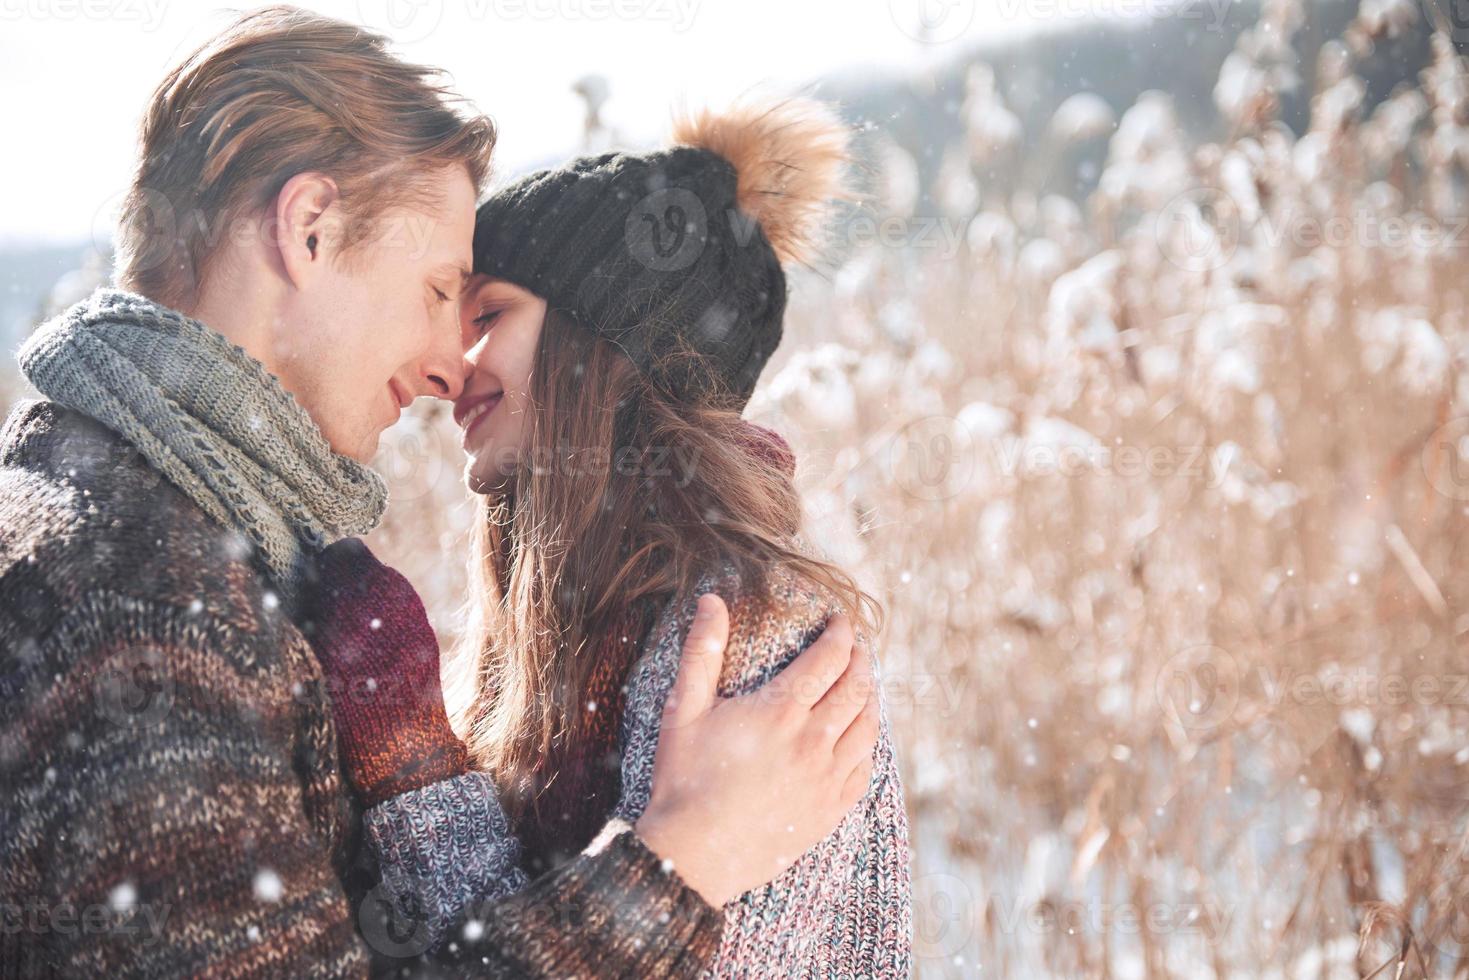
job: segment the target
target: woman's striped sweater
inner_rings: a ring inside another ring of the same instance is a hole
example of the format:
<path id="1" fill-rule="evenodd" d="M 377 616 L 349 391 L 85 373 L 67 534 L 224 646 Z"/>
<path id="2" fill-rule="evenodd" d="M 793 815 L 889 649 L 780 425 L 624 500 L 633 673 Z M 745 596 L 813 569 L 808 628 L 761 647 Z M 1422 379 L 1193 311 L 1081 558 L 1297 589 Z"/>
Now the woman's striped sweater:
<path id="1" fill-rule="evenodd" d="M 907 820 L 885 704 L 870 791 L 831 834 L 768 885 L 740 896 L 724 907 L 723 937 L 705 975 L 715 977 L 907 977 L 911 971 L 912 922 Z M 667 603 L 645 641 L 628 680 L 621 729 L 622 787 L 612 823 L 593 846 L 640 816 L 648 802 L 663 705 L 677 675 L 681 649 L 700 593 L 714 590 L 731 604 L 731 639 L 720 684 L 720 695 L 731 696 L 761 687 L 819 635 L 834 607 L 826 596 L 778 568 L 771 575 L 775 603 L 761 616 L 730 573 L 710 575 L 690 594 Z M 388 801 L 367 814 L 366 830 L 384 865 L 384 879 L 412 896 L 431 922 L 443 924 L 462 916 L 462 905 L 525 887 L 519 847 L 496 801 L 489 777 L 476 773 Z M 452 853 L 435 843 L 465 836 L 452 830 L 460 820 L 491 826 L 498 843 L 472 856 Z M 451 785 L 459 806 L 445 807 L 440 797 Z M 450 931 L 443 940 L 457 942 L 458 933 Z"/>

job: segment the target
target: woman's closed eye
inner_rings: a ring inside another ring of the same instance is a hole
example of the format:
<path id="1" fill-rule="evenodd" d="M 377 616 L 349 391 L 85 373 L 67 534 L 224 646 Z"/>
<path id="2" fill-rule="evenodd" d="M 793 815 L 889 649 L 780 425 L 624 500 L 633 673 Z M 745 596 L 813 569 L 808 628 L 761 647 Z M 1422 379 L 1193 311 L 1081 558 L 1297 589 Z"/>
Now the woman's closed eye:
<path id="1" fill-rule="evenodd" d="M 483 333 L 489 328 L 502 311 L 497 309 L 495 310 L 485 310 L 471 322 Z"/>

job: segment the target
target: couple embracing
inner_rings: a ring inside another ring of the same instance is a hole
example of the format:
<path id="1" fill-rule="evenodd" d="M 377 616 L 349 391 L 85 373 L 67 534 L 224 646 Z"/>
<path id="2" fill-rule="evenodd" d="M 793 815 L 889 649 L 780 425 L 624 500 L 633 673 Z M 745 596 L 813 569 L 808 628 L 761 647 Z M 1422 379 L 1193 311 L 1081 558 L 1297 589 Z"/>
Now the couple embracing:
<path id="1" fill-rule="evenodd" d="M 144 116 L 137 172 L 119 224 L 116 281 L 36 330 L 17 359 L 41 397 L 16 405 L 0 433 L 0 825 L 0 976 L 906 976 L 911 957 L 907 820 L 868 640 L 879 627 L 879 606 L 804 537 L 790 446 L 740 415 L 783 330 L 787 267 L 809 260 L 848 161 L 844 128 L 819 104 L 793 98 L 682 118 L 665 149 L 580 158 L 485 193 L 496 132 L 423 69 L 389 55 L 382 37 L 345 23 L 280 6 L 245 15 L 165 77 Z M 424 395 L 452 402 L 478 507 L 470 563 L 467 638 L 443 657 L 415 590 L 357 540 L 380 521 L 388 494 L 366 462 L 407 404 Z M 648 462 L 666 454 L 695 463 L 673 476 Z"/>

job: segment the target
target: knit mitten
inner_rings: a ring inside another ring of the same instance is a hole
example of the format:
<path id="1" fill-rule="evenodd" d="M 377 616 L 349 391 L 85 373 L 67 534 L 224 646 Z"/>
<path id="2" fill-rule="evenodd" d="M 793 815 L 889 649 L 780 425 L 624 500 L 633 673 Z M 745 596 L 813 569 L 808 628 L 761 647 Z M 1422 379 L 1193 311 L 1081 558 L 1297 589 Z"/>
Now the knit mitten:
<path id="1" fill-rule="evenodd" d="M 363 806 L 370 807 L 386 799 L 468 772 L 467 751 L 448 724 L 440 680 L 438 643 L 419 596 L 404 576 L 381 563 L 360 540 L 349 538 L 330 546 L 318 556 L 312 640 L 330 693 L 343 767 Z"/>

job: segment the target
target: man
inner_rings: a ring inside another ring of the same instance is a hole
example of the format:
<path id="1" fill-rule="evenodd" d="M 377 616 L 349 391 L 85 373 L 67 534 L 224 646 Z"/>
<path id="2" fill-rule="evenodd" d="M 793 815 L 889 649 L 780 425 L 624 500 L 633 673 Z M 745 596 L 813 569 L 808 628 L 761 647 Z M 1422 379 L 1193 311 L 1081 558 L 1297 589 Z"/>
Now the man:
<path id="1" fill-rule="evenodd" d="M 397 937 L 360 936 L 347 887 L 359 814 L 344 789 L 320 665 L 306 638 L 316 556 L 331 543 L 372 529 L 386 504 L 383 482 L 365 466 L 382 432 L 415 396 L 457 397 L 464 379 L 455 301 L 468 267 L 475 203 L 496 134 L 486 118 L 462 115 L 428 72 L 387 55 L 382 39 L 350 25 L 284 7 L 248 14 L 165 77 L 143 121 L 139 168 L 118 229 L 118 282 L 41 328 L 20 353 L 21 368 L 46 398 L 18 405 L 0 433 L 0 768 L 0 975 L 363 976 L 372 953 L 399 953 Z M 749 841 L 709 824 L 706 798 L 602 839 L 582 857 L 496 904 L 463 937 L 478 975 L 695 975 L 719 943 L 717 867 Z M 671 726 L 674 785 L 697 783 L 697 767 L 769 765 L 767 753 L 722 756 L 709 711 Z M 836 634 L 802 657 L 827 679 L 844 672 L 852 642 Z M 719 622 L 690 643 L 686 661 L 718 671 Z M 775 716 L 751 701 L 741 726 L 763 734 Z"/>

